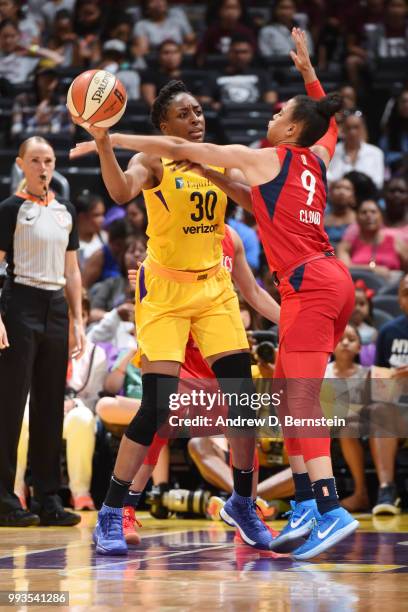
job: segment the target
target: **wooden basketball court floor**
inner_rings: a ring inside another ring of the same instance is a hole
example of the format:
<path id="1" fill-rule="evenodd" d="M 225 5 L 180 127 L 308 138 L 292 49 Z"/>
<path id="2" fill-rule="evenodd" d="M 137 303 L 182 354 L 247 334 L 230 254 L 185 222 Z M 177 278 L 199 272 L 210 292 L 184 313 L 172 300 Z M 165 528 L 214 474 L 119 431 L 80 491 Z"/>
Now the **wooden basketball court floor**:
<path id="1" fill-rule="evenodd" d="M 234 532 L 224 524 L 201 520 L 180 520 L 174 518 L 160 522 L 146 513 L 140 514 L 143 525 L 141 546 L 130 550 L 128 557 L 95 556 L 91 540 L 96 513 L 83 513 L 80 525 L 72 528 L 30 528 L 22 529 L 0 528 L 0 591 L 69 591 L 69 606 L 47 606 L 57 610 L 108 610 L 116 608 L 150 612 L 212 611 L 216 610 L 248 612 L 261 611 L 338 612 L 360 610 L 367 612 L 408 610 L 408 514 L 397 517 L 373 517 L 369 515 L 357 515 L 362 524 L 360 530 L 327 553 L 309 562 L 297 562 L 286 556 L 259 552 L 233 542 Z M 43 606 L 20 606 L 14 608 L 20 610 L 45 610 Z M 9 610 L 2 594 L 1 610 Z M 275 522 L 272 526 L 278 529 L 285 523 Z"/>

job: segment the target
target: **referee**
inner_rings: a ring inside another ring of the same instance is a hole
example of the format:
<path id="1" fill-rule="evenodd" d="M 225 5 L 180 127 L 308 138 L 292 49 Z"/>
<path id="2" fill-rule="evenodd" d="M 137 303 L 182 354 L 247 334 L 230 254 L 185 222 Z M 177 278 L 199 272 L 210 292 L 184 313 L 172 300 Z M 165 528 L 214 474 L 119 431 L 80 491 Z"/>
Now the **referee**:
<path id="1" fill-rule="evenodd" d="M 76 342 L 75 357 L 82 354 L 85 341 L 81 311 L 81 281 L 76 251 L 79 247 L 74 207 L 69 203 L 61 201 L 48 189 L 55 166 L 55 154 L 49 143 L 41 137 L 34 136 L 22 143 L 16 161 L 24 175 L 23 187 L 14 195 L 0 203 L 0 262 L 7 258 L 7 276 L 0 299 L 0 526 L 18 527 L 36 525 L 72 526 L 80 521 L 79 515 L 65 511 L 57 494 L 60 486 L 60 459 L 64 410 L 64 396 L 68 357 L 68 307 L 64 294 L 64 288 L 75 323 Z M 17 448 L 27 396 L 30 391 L 30 460 L 34 493 L 30 511 L 22 509 L 19 499 L 14 493 Z"/>

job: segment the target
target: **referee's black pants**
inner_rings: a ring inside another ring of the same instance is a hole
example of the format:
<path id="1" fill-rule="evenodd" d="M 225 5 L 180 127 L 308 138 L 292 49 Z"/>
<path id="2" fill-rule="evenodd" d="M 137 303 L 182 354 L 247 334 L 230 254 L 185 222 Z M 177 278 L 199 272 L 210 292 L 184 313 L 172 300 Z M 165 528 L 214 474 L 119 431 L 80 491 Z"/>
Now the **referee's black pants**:
<path id="1" fill-rule="evenodd" d="M 57 493 L 60 486 L 60 460 L 64 411 L 64 397 L 68 355 L 68 309 L 63 290 L 49 291 L 6 281 L 0 300 L 0 307 L 10 346 L 0 352 L 0 513 L 6 513 L 21 506 L 14 490 L 18 444 L 27 397 L 30 390 L 29 423 L 29 455 L 35 498 L 41 503 L 50 495 Z"/>

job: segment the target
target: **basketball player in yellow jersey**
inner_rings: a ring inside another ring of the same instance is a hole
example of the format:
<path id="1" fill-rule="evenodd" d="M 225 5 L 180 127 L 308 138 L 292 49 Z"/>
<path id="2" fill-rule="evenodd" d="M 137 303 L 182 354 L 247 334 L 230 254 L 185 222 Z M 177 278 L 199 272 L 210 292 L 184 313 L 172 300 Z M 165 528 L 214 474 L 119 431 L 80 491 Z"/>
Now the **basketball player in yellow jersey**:
<path id="1" fill-rule="evenodd" d="M 71 157 L 96 150 L 99 154 L 103 180 L 112 198 L 119 203 L 126 203 L 143 190 L 148 214 L 148 256 L 139 271 L 136 294 L 136 329 L 141 353 L 143 396 L 140 409 L 123 436 L 106 499 L 99 514 L 94 536 L 97 552 L 101 554 L 126 554 L 127 548 L 122 529 L 122 507 L 125 496 L 134 474 L 139 470 L 156 431 L 168 419 L 170 394 L 177 393 L 180 366 L 184 359 L 185 348 L 190 330 L 200 350 L 214 372 L 224 393 L 249 396 L 254 392 L 247 339 L 241 320 L 238 303 L 229 274 L 221 266 L 226 193 L 239 203 L 241 191 L 248 191 L 217 169 L 193 167 L 194 171 L 172 171 L 160 157 L 141 153 L 133 157 L 126 172 L 122 171 L 115 157 L 112 144 L 120 143 L 120 135 L 110 137 L 106 129 L 88 128 L 95 143 L 81 143 L 71 153 Z M 223 510 L 224 521 L 239 528 L 245 543 L 268 550 L 272 540 L 270 532 L 257 517 L 251 494 L 254 451 L 254 439 L 247 430 L 246 437 L 230 437 L 233 460 L 234 491 Z M 152 108 L 152 123 L 165 134 L 199 142 L 203 140 L 205 123 L 201 107 L 181 82 L 172 81 L 162 89 Z M 231 416 L 238 416 L 239 403 L 230 407 Z M 222 186 L 225 193 L 211 182 L 213 175 Z"/>

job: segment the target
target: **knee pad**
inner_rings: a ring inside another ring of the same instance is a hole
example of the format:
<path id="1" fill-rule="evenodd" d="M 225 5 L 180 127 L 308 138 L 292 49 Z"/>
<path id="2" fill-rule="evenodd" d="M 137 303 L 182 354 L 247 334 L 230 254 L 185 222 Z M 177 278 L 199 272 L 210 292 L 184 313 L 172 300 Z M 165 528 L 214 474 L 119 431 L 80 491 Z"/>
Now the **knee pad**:
<path id="1" fill-rule="evenodd" d="M 145 446 L 150 446 L 153 440 L 155 434 L 160 427 L 166 423 L 170 412 L 169 405 L 171 395 L 177 392 L 179 381 L 178 377 L 168 375 L 153 373 L 149 373 L 142 376 L 142 382 L 143 394 L 140 409 L 130 423 L 125 433 L 126 437 L 135 442 Z"/>
<path id="2" fill-rule="evenodd" d="M 249 353 L 242 352 L 222 357 L 213 364 L 212 368 L 217 378 L 222 393 L 230 397 L 228 416 L 230 418 L 234 418 L 239 416 L 243 418 L 254 418 L 257 414 L 251 407 L 251 397 L 255 391 L 255 387 L 252 379 L 251 370 L 251 358 Z"/>

